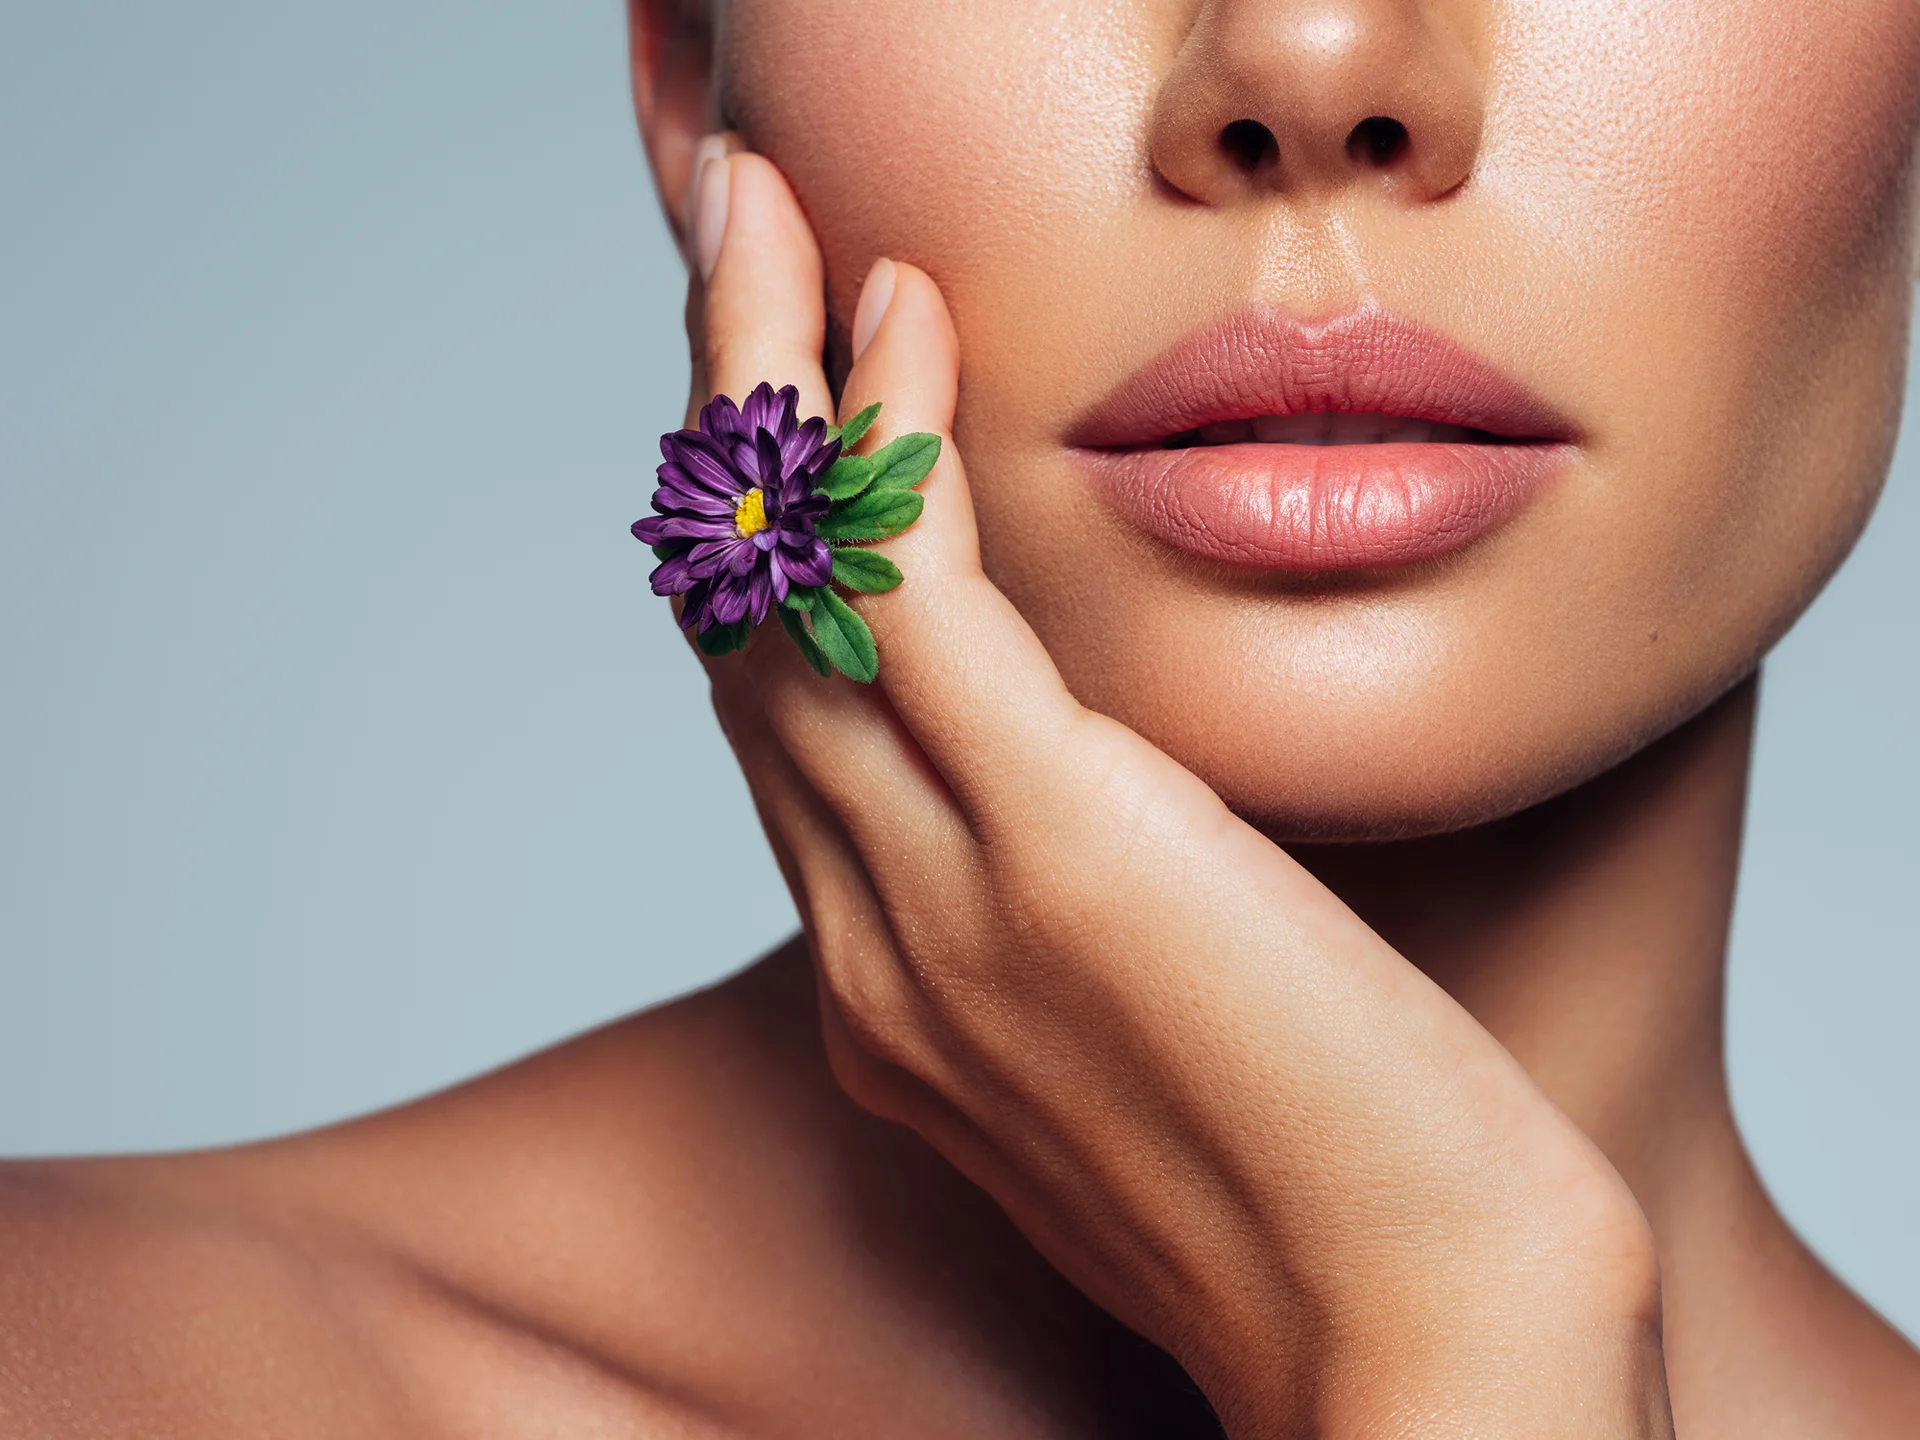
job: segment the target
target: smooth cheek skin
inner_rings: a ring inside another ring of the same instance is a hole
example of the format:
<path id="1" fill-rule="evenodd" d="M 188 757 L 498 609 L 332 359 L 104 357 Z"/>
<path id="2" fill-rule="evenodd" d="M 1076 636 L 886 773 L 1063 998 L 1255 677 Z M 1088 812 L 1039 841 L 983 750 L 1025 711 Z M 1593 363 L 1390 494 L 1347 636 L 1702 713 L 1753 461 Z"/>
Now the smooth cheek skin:
<path id="1" fill-rule="evenodd" d="M 1445 201 L 1412 206 L 1375 185 L 1202 206 L 1155 182 L 1148 121 L 1195 7 L 1152 0 L 734 0 L 722 27 L 720 64 L 730 118 L 790 176 L 824 243 L 840 340 L 866 265 L 881 253 L 919 263 L 944 287 L 962 339 L 960 428 L 990 573 L 1037 628 L 1080 700 L 1133 726 L 1278 835 L 1362 838 L 1432 831 L 1510 813 L 1592 775 L 1691 715 L 1748 671 L 1844 556 L 1873 507 L 1897 424 L 1911 287 L 1912 148 L 1920 111 L 1920 7 L 1907 0 L 1853 0 L 1842 16 L 1793 0 L 1536 0 L 1457 8 L 1484 86 L 1485 124 L 1472 179 Z M 1443 331 L 1533 387 L 1578 426 L 1580 456 L 1535 504 L 1487 540 L 1422 568 L 1313 580 L 1207 566 L 1134 533 L 1099 503 L 1065 438 L 1075 419 L 1143 363 L 1204 322 L 1257 298 L 1315 319 L 1368 300 Z"/>

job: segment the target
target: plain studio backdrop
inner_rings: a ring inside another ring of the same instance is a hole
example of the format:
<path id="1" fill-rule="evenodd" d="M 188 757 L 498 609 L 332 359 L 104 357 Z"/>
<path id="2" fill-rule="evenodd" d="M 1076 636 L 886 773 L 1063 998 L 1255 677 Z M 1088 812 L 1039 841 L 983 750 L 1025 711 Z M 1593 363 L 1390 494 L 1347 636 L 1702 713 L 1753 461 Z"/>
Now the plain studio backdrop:
<path id="1" fill-rule="evenodd" d="M 0 0 L 0 1153 L 62 1153 L 223 1143 L 315 1124 L 414 1096 L 721 975 L 782 939 L 794 918 L 704 696 L 626 525 L 646 508 L 657 435 L 678 423 L 685 385 L 681 277 L 633 137 L 618 0 L 341 0 L 319 7 L 262 0 Z M 1920 446 L 1909 444 L 1860 551 L 1769 664 L 1732 970 L 1731 1057 L 1736 1103 L 1762 1172 L 1789 1216 L 1840 1273 L 1912 1335 L 1920 1335 L 1920 947 L 1914 917 L 1920 798 Z"/>

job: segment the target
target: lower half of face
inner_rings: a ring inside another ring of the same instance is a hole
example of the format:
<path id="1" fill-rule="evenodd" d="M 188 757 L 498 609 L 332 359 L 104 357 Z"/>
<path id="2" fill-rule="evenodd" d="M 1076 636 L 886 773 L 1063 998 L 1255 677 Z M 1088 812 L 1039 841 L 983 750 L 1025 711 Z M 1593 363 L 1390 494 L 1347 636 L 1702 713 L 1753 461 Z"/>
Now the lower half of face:
<path id="1" fill-rule="evenodd" d="M 791 177 L 827 251 L 834 312 L 846 317 L 870 260 L 886 254 L 927 268 L 952 304 L 964 351 L 960 427 L 989 570 L 1037 628 L 1080 699 L 1148 736 L 1277 834 L 1356 838 L 1430 832 L 1510 813 L 1593 775 L 1698 710 L 1749 671 L 1841 560 L 1869 513 L 1893 446 L 1911 296 L 1915 132 L 1920 122 L 1920 10 L 1908 0 L 1856 0 L 1844 22 L 1796 0 L 1707 0 L 1680 15 L 1660 0 L 1338 0 L 1303 8 L 1236 0 L 733 0 L 719 41 L 730 118 Z"/>

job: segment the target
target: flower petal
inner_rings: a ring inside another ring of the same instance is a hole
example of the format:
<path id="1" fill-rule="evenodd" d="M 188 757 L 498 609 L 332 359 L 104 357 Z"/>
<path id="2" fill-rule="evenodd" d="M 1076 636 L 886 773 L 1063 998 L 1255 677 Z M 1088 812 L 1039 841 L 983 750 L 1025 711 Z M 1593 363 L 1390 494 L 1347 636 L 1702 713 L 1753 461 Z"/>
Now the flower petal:
<path id="1" fill-rule="evenodd" d="M 650 583 L 653 593 L 660 596 L 668 596 L 687 592 L 699 582 L 691 572 L 691 564 L 687 554 L 680 554 L 663 561 L 651 574 Z"/>
<path id="2" fill-rule="evenodd" d="M 661 543 L 675 539 L 690 539 L 700 541 L 732 540 L 738 538 L 731 518 L 724 519 L 680 514 L 661 516 L 658 529 L 662 539 L 651 543 Z"/>
<path id="3" fill-rule="evenodd" d="M 750 561 L 753 552 L 751 545 L 734 535 L 724 540 L 708 541 L 694 545 L 687 555 L 694 574 L 700 578 L 708 578 L 731 570 L 736 550 L 745 549 Z"/>
<path id="4" fill-rule="evenodd" d="M 764 492 L 777 495 L 784 493 L 784 474 L 781 449 L 777 437 L 767 429 L 760 429 L 755 436 L 758 482 Z"/>
<path id="5" fill-rule="evenodd" d="M 744 577 L 728 576 L 715 581 L 710 608 L 712 618 L 722 624 L 732 624 L 745 617 L 749 604 L 748 580 Z"/>
<path id="6" fill-rule="evenodd" d="M 799 428 L 797 415 L 798 405 L 798 394 L 797 387 L 789 385 L 780 389 L 779 396 L 781 408 L 775 425 L 767 427 L 772 430 L 783 449 L 794 436 Z M 823 430 L 825 422 L 821 421 Z"/>
<path id="7" fill-rule="evenodd" d="M 722 492 L 697 480 L 681 465 L 670 462 L 660 466 L 658 472 L 658 486 L 653 497 L 654 508 L 662 510 L 685 510 L 708 514 L 731 514 L 739 502 L 740 491 L 732 489 Z"/>
<path id="8" fill-rule="evenodd" d="M 662 438 L 662 451 L 667 460 L 680 466 L 696 484 L 720 495 L 738 495 L 748 488 L 744 471 L 733 464 L 728 444 L 713 439 L 697 431 L 683 430 Z"/>
<path id="9" fill-rule="evenodd" d="M 770 383 L 763 381 L 750 392 L 740 408 L 742 433 L 750 435 L 762 428 L 777 432 L 784 400 L 790 393 L 797 404 L 797 390 L 790 386 L 776 394 Z"/>
<path id="10" fill-rule="evenodd" d="M 711 585 L 709 581 L 701 580 L 694 583 L 686 593 L 679 621 L 682 630 L 692 630 L 697 626 L 704 629 L 710 620 Z"/>
<path id="11" fill-rule="evenodd" d="M 816 462 L 827 445 L 832 444 L 837 457 L 839 442 L 826 440 L 826 420 L 821 417 L 813 417 L 804 424 L 796 426 L 791 433 L 780 435 L 783 470 L 788 476 L 803 470 L 811 472 L 816 469 Z M 833 462 L 830 457 L 824 464 L 829 465 Z M 824 470 L 825 465 L 819 465 L 817 469 Z"/>
<path id="12" fill-rule="evenodd" d="M 829 511 L 832 502 L 829 496 L 816 492 L 808 491 L 800 495 L 784 500 L 779 510 L 783 525 L 804 526 L 810 534 L 813 525 Z"/>
<path id="13" fill-rule="evenodd" d="M 827 584 L 832 574 L 832 553 L 825 542 L 815 539 L 806 550 L 797 552 L 792 549 L 783 550 L 780 557 L 781 563 L 794 583 L 803 586 L 817 586 Z"/>
<path id="14" fill-rule="evenodd" d="M 756 565 L 748 580 L 748 616 L 754 625 L 764 622 L 773 599 L 773 587 L 768 568 L 764 565 Z"/>
<path id="15" fill-rule="evenodd" d="M 751 433 L 750 429 L 743 425 L 740 412 L 729 396 L 716 395 L 701 412 L 699 418 L 699 430 L 716 440 L 723 442 L 729 439 Z"/>

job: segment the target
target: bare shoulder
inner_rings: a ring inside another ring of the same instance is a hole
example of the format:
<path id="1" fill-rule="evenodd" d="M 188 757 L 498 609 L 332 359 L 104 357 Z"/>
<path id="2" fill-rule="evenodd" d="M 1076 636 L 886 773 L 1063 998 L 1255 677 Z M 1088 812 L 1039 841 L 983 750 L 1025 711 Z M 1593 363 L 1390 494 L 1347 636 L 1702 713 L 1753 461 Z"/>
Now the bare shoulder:
<path id="1" fill-rule="evenodd" d="M 396 1399 L 341 1305 L 340 1282 L 316 1256 L 262 1228 L 184 1197 L 164 1163 L 128 1162 L 12 1165 L 0 1169 L 0 1432 L 10 1437 L 125 1436 L 394 1435 L 405 1433 Z"/>
<path id="2" fill-rule="evenodd" d="M 9 1440 L 194 1436 L 197 1440 L 545 1433 L 708 1437 L 723 1434 L 653 1382 L 656 1357 L 628 1317 L 664 1314 L 628 1275 L 647 1272 L 700 1203 L 702 1154 L 727 1149 L 706 1107 L 673 1104 L 696 1073 L 729 1090 L 713 1062 L 716 1013 L 731 1007 L 710 995 L 621 1022 L 438 1096 L 319 1132 L 220 1152 L 0 1165 L 0 1435 Z M 655 1078 L 660 1083 L 652 1123 L 634 1123 Z"/>
<path id="3" fill-rule="evenodd" d="M 995 1206 L 910 1134 L 859 1112 L 838 1089 L 822 1054 L 811 970 L 795 950 L 713 990 L 616 1023 L 433 1097 L 330 1129 L 221 1153 L 0 1167 L 0 1435 L 7 1440 L 306 1437 L 591 1435 L 655 1440 L 897 1433 L 902 1414 L 929 1440 L 1035 1440 L 1136 1431 L 1116 1415 L 1156 1373 L 1125 1335 L 1038 1259 Z"/>

